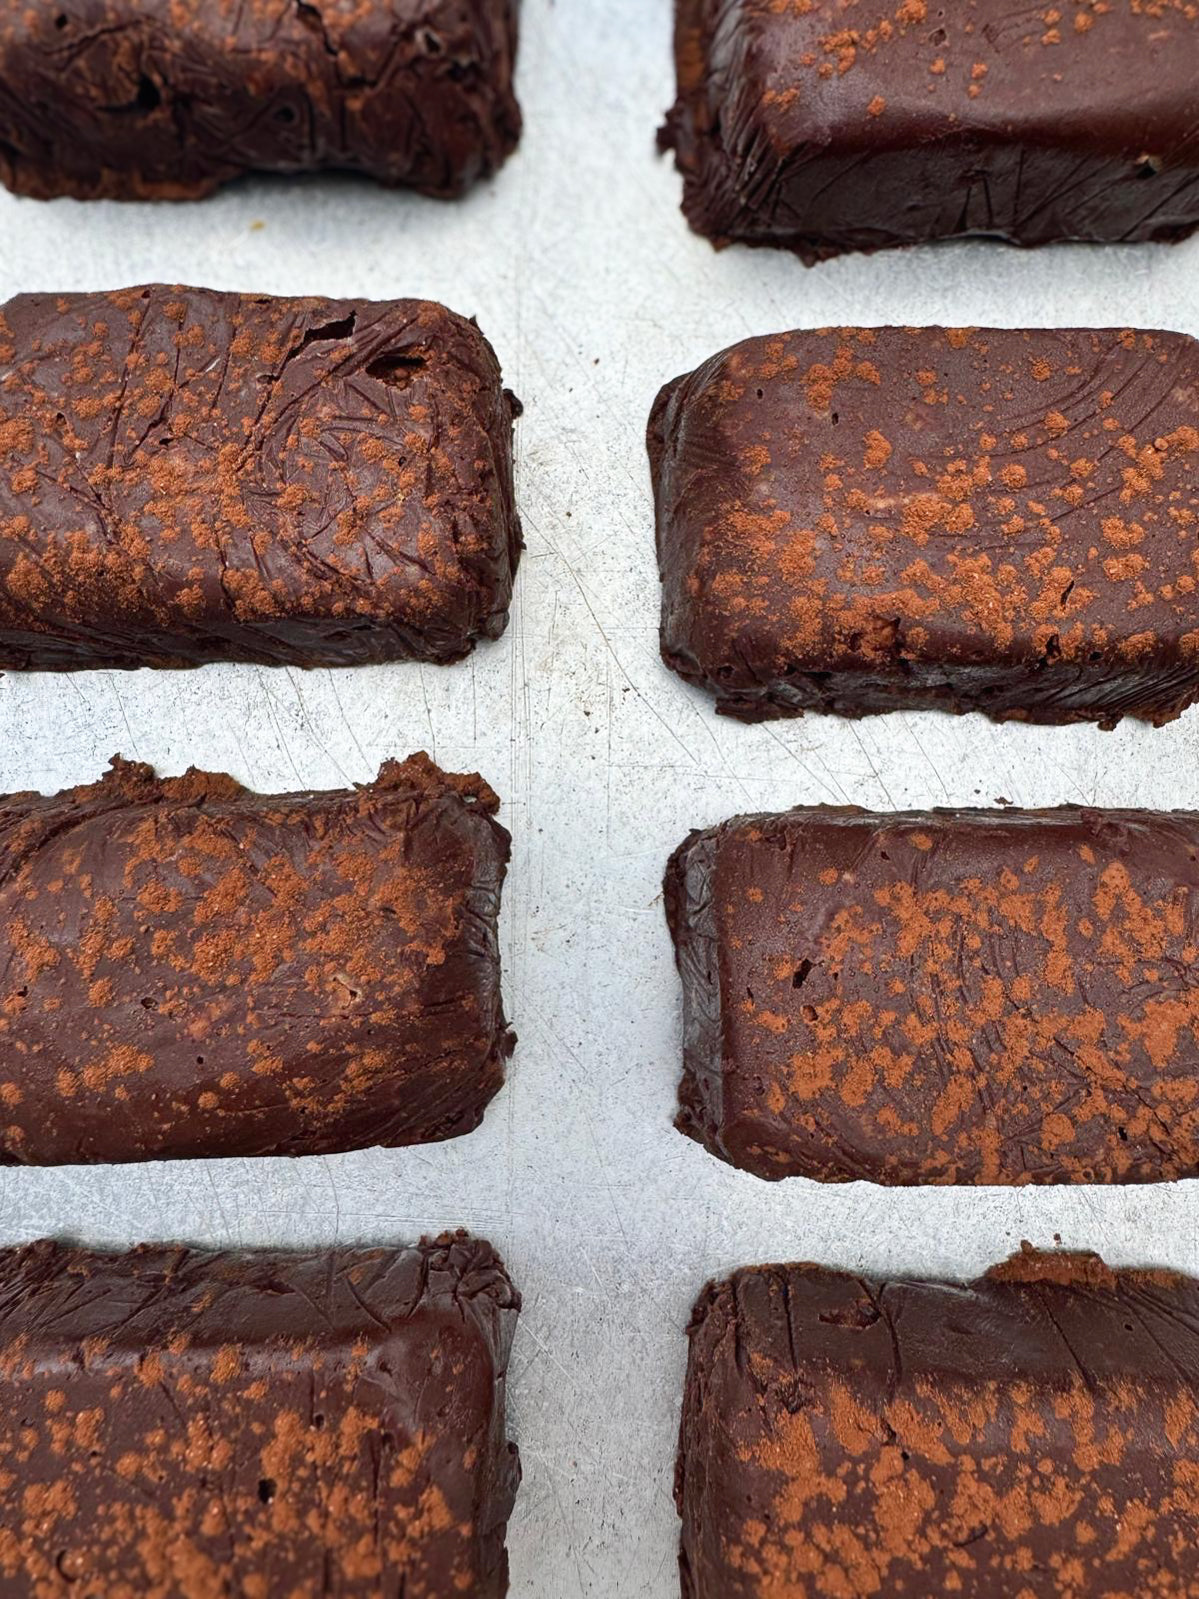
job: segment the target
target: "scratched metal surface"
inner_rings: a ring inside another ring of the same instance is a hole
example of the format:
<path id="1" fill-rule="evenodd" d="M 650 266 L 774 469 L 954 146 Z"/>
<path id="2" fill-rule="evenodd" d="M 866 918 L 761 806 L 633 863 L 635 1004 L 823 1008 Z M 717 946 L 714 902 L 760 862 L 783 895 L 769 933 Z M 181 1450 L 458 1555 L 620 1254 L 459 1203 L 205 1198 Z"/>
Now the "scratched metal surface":
<path id="1" fill-rule="evenodd" d="M 686 830 L 739 810 L 845 799 L 876 807 L 1012 801 L 1199 806 L 1199 712 L 1162 731 L 1036 730 L 928 715 L 748 728 L 725 722 L 660 666 L 644 420 L 659 383 L 736 338 L 781 327 L 846 322 L 1158 323 L 1199 333 L 1199 246 L 1023 254 L 975 245 L 835 263 L 812 272 L 771 253 L 713 252 L 681 223 L 676 177 L 652 152 L 655 123 L 671 96 L 667 0 L 526 0 L 521 80 L 529 127 L 521 153 L 492 186 L 451 208 L 349 182 L 247 183 L 190 209 L 34 204 L 0 196 L 0 290 L 112 287 L 156 278 L 264 291 L 376 296 L 423 293 L 480 318 L 528 412 L 519 427 L 519 484 L 528 543 L 511 631 L 467 666 L 311 673 L 217 666 L 190 674 L 35 676 L 0 679 L 0 787 L 50 789 L 95 777 L 115 750 L 175 773 L 190 763 L 227 769 L 261 790 L 365 780 L 383 757 L 423 746 L 450 769 L 481 769 L 501 792 L 516 845 L 503 936 L 508 1000 L 521 1040 L 507 1088 L 476 1135 L 437 1148 L 296 1161 L 199 1162 L 2 1174 L 0 1242 L 66 1232 L 108 1245 L 175 1236 L 216 1245 L 393 1240 L 460 1223 L 493 1238 L 526 1295 L 510 1397 L 526 1475 L 510 1538 L 517 1599 L 666 1599 L 677 1592 L 671 1474 L 688 1307 L 706 1276 L 747 1261 L 802 1257 L 880 1271 L 972 1273 L 1027 1239 L 1103 1248 L 1110 1259 L 1199 1267 L 1192 1185 L 1121 1191 L 907 1191 L 764 1184 L 724 1168 L 670 1128 L 679 1053 L 677 997 L 658 889 L 665 856 Z"/>

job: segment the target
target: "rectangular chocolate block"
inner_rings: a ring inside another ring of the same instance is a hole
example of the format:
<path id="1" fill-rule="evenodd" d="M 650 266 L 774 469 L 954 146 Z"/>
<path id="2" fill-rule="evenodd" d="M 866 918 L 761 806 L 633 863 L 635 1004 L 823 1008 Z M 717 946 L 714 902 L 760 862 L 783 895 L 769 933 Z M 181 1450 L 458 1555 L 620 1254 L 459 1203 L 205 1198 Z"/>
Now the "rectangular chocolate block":
<path id="1" fill-rule="evenodd" d="M 59 0 L 52 6 L 0 0 L 0 181 L 18 193 L 38 198 L 195 199 L 248 172 L 293 173 L 339 168 L 448 199 L 497 169 L 519 141 L 522 117 L 512 89 L 519 0 L 301 0 L 283 4 L 258 0 Z"/>
<path id="2" fill-rule="evenodd" d="M 19 296 L 0 309 L 0 669 L 183 667 L 219 660 L 329 667 L 399 660 L 453 661 L 505 628 L 521 541 L 512 480 L 512 420 L 519 406 L 503 388 L 494 351 L 475 326 L 432 302 L 272 298 L 157 285 L 113 293 Z"/>
<path id="3" fill-rule="evenodd" d="M 1199 1476 L 1199 1282 L 1164 1271 L 1110 1271 L 1097 1256 L 1028 1252 L 971 1284 L 881 1281 L 806 1265 L 746 1269 L 704 1291 L 693 1315 L 675 1494 L 683 1523 L 680 1561 L 684 1599 L 1069 1599 L 1187 1599 L 1199 1591 L 1195 1483 Z"/>
<path id="4" fill-rule="evenodd" d="M 669 862 L 663 893 L 683 987 L 684 1069 L 677 1126 L 717 1156 L 759 1176 L 894 1184 L 1136 1183 L 1199 1176 L 1199 994 L 1191 978 L 1199 953 L 1199 814 L 1065 808 L 1040 811 L 942 811 L 876 815 L 853 809 L 816 808 L 740 818 L 689 837 Z"/>
<path id="5" fill-rule="evenodd" d="M 949 7 L 911 0 L 878 6 L 855 0 L 676 0 L 677 100 L 661 136 L 684 177 L 684 211 L 693 228 L 721 245 L 734 241 L 788 248 L 810 265 L 839 253 L 979 235 L 1030 246 L 1065 240 L 1111 242 L 1180 240 L 1199 226 L 1199 130 L 1193 114 L 1193 77 L 1199 57 L 1199 13 L 1188 3 L 1080 0 L 1055 8 L 1015 8 L 1001 0 L 967 0 Z"/>
<path id="6" fill-rule="evenodd" d="M 656 498 L 664 660 L 682 676 L 716 694 L 718 711 L 749 721 L 819 710 L 852 716 L 903 708 L 979 710 L 997 719 L 1114 724 L 1125 714 L 1164 723 L 1199 697 L 1199 343 L 1181 334 L 1106 330 L 1017 331 L 878 328 L 795 332 L 747 340 L 665 387 L 653 408 L 648 438 Z"/>
<path id="7" fill-rule="evenodd" d="M 266 796 L 250 793 L 228 776 L 193 771 L 158 781 L 149 767 L 119 761 L 101 781 L 52 796 L 19 793 L 0 802 L 0 1164 L 50 1165 L 189 1157 L 313 1154 L 441 1140 L 473 1130 L 498 1088 L 513 1040 L 502 1013 L 497 921 L 510 837 L 491 815 L 500 802 L 479 776 L 447 777 L 423 755 L 384 764 L 374 782 L 349 790 Z"/>
<path id="8" fill-rule="evenodd" d="M 404 1249 L 203 1253 L 165 1244 L 107 1256 L 45 1242 L 0 1252 L 0 1583 L 8 1599 L 79 1593 L 86 1599 L 288 1599 L 503 1597 L 509 1590 L 505 1532 L 520 1477 L 518 1451 L 505 1440 L 505 1378 L 520 1299 L 490 1245 L 458 1235 Z"/>

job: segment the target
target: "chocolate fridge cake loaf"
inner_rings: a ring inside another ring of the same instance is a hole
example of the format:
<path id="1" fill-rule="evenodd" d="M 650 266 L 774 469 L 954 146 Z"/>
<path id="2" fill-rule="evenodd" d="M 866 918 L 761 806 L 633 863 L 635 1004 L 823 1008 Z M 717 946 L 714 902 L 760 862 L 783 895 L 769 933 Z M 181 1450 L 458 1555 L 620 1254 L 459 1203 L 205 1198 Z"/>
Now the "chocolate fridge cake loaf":
<path id="1" fill-rule="evenodd" d="M 693 228 L 719 244 L 736 241 L 789 248 L 809 264 L 842 253 L 974 234 L 1030 246 L 1065 240 L 1108 242 L 1178 240 L 1199 226 L 1199 127 L 1194 116 L 1193 81 L 1199 62 L 1199 11 L 1183 0 L 1071 0 L 1062 6 L 1015 8 L 1001 0 L 955 0 L 950 6 L 897 0 L 676 0 L 677 100 L 661 136 L 684 177 L 684 211 Z"/>
<path id="2" fill-rule="evenodd" d="M 849 329 L 789 333 L 746 340 L 665 387 L 655 404 L 647 435 L 656 496 L 664 660 L 681 675 L 716 695 L 718 711 L 749 721 L 823 711 L 852 716 L 903 708 L 938 708 L 1046 723 L 1093 721 L 1111 727 L 1126 713 L 1161 724 L 1199 696 L 1199 344 L 1182 334 L 1107 330 Z"/>
<path id="3" fill-rule="evenodd" d="M 116 761 L 104 780 L 55 795 L 17 794 L 0 801 L 0 1163 L 40 1165 L 210 1156 L 299 1155 L 442 1140 L 474 1129 L 500 1085 L 512 1040 L 502 1011 L 497 919 L 510 837 L 491 815 L 499 801 L 479 776 L 448 777 L 422 755 L 384 764 L 376 781 L 351 790 L 266 796 L 250 793 L 228 776 L 198 772 L 159 781 L 149 767 Z"/>
<path id="4" fill-rule="evenodd" d="M 517 144 L 522 122 L 512 87 L 519 0 L 244 0 L 58 0 L 52 5 L 0 0 L 0 180 L 17 193 L 37 198 L 194 199 L 247 172 L 294 173 L 339 168 L 448 199 L 496 170 Z"/>
<path id="5" fill-rule="evenodd" d="M 335 1599 L 500 1599 L 509 1591 L 505 1533 L 521 1473 L 516 1448 L 506 1440 L 504 1383 L 520 1299 L 490 1245 L 459 1234 L 409 1248 L 205 1253 L 162 1244 L 111 1256 L 44 1242 L 0 1252 L 0 1586 L 7 1599 L 79 1593 L 83 1599 Z"/>
<path id="6" fill-rule="evenodd" d="M 803 1264 L 743 1270 L 703 1291 L 693 1315 L 676 1482 L 684 1599 L 1190 1599 L 1199 1591 L 1199 1405 L 1199 1283 L 1165 1271 L 1109 1270 L 1097 1256 L 1027 1252 L 970 1284 L 882 1281 Z"/>
<path id="7" fill-rule="evenodd" d="M 883 815 L 828 807 L 744 817 L 690 836 L 671 858 L 663 890 L 683 989 L 684 1067 L 678 1126 L 724 1160 L 763 1177 L 915 1184 L 1133 1183 L 1199 1176 L 1199 994 L 1190 978 L 1199 954 L 1199 815 L 1068 808 L 1040 811 L 945 811 Z"/>
<path id="8" fill-rule="evenodd" d="M 400 660 L 451 662 L 505 629 L 521 541 L 511 479 L 514 398 L 504 390 L 494 351 L 474 325 L 431 302 L 293 299 L 154 286 L 112 293 L 20 296 L 0 309 L 0 669 L 183 667 L 219 660 L 328 667 Z"/>

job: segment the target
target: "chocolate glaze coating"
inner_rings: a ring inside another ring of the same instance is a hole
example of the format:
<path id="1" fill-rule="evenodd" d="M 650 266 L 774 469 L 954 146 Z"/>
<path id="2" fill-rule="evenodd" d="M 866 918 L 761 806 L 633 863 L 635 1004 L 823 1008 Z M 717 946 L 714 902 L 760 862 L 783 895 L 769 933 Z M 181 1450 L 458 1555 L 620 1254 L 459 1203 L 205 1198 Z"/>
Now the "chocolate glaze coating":
<path id="1" fill-rule="evenodd" d="M 450 662 L 505 628 L 521 541 L 512 477 L 512 421 L 519 405 L 503 388 L 494 351 L 475 326 L 434 303 L 272 298 L 157 285 L 107 294 L 19 296 L 0 309 L 0 667 L 11 669 L 179 667 L 224 660 L 326 667 L 408 659 Z"/>
<path id="2" fill-rule="evenodd" d="M 693 228 L 721 246 L 735 240 L 790 249 L 809 265 L 838 254 L 961 236 L 986 236 L 1029 247 L 1066 239 L 1105 242 L 1181 239 L 1199 226 L 1199 131 L 1193 115 L 1193 77 L 1199 53 L 1199 12 L 1186 0 L 1079 0 L 1057 9 L 1014 8 L 1003 0 L 959 0 L 941 7 L 917 0 L 676 0 L 677 100 L 661 136 L 684 177 L 684 211 Z"/>
<path id="3" fill-rule="evenodd" d="M 1126 713 L 1162 724 L 1199 697 L 1199 343 L 1180 334 L 1105 330 L 1016 331 L 878 328 L 794 332 L 744 341 L 665 387 L 652 410 L 648 440 L 656 497 L 664 659 L 676 672 L 716 695 L 718 711 L 748 721 L 822 711 L 852 716 L 903 708 L 977 709 L 997 719 L 1114 724 Z"/>
<path id="4" fill-rule="evenodd" d="M 479 776 L 449 777 L 422 755 L 384 764 L 376 781 L 351 790 L 260 796 L 224 775 L 197 772 L 158 781 L 149 767 L 117 761 L 103 780 L 49 797 L 20 793 L 0 800 L 0 1164 L 48 1165 L 187 1157 L 320 1153 L 437 1141 L 473 1130 L 499 1086 L 513 1041 L 502 1011 L 497 920 L 510 836 L 491 816 L 500 802 Z"/>
<path id="5" fill-rule="evenodd" d="M 448 199 L 496 170 L 517 144 L 522 122 L 512 87 L 519 0 L 178 0 L 57 0 L 53 6 L 0 0 L 0 181 L 18 193 L 36 198 L 194 199 L 247 172 L 293 173 L 339 168 Z"/>
<path id="6" fill-rule="evenodd" d="M 741 818 L 690 836 L 670 860 L 663 891 L 683 987 L 685 1067 L 677 1126 L 721 1158 L 762 1177 L 914 1184 L 1134 1183 L 1199 1176 L 1199 996 L 1190 977 L 1199 956 L 1199 815 L 1068 808 L 1042 811 L 942 811 L 884 815 L 825 807 Z"/>
<path id="7" fill-rule="evenodd" d="M 0 1580 L 6 1599 L 219 1599 L 451 1599 L 461 1594 L 500 1599 L 508 1590 L 505 1530 L 520 1476 L 518 1453 L 505 1437 L 505 1376 L 520 1299 L 490 1245 L 459 1234 L 405 1249 L 203 1253 L 165 1244 L 107 1256 L 45 1242 L 0 1252 Z"/>
<path id="8" fill-rule="evenodd" d="M 1199 1282 L 1162 1271 L 1111 1271 L 1095 1256 L 1027 1253 L 965 1285 L 875 1280 L 802 1264 L 743 1270 L 703 1291 L 694 1312 L 675 1488 L 683 1525 L 680 1561 L 684 1599 L 1021 1599 L 1189 1599 L 1199 1591 Z"/>

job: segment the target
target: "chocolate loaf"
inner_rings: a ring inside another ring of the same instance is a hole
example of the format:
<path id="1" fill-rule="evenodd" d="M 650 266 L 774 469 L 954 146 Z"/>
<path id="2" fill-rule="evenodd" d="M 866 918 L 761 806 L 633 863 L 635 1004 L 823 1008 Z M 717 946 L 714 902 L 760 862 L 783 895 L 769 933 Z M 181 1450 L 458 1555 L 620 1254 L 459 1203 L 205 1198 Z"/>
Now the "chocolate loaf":
<path id="1" fill-rule="evenodd" d="M 287 299 L 154 286 L 107 294 L 20 296 L 0 309 L 0 669 L 179 667 L 220 660 L 327 667 L 399 660 L 452 661 L 505 628 L 521 540 L 511 481 L 513 398 L 503 390 L 494 351 L 473 325 L 433 303 Z"/>
<path id="2" fill-rule="evenodd" d="M 656 497 L 664 659 L 675 671 L 716 695 L 718 711 L 749 721 L 819 710 L 852 716 L 903 708 L 938 708 L 1046 723 L 1093 721 L 1110 728 L 1126 713 L 1162 724 L 1199 697 L 1199 344 L 1182 334 L 1101 330 L 1025 331 L 879 328 L 796 332 L 744 341 L 664 388 L 652 412 L 648 439 Z"/>
<path id="3" fill-rule="evenodd" d="M 208 1156 L 298 1155 L 437 1141 L 473 1130 L 500 1085 L 512 1040 L 502 1012 L 497 920 L 510 837 L 491 817 L 499 801 L 479 776 L 447 777 L 424 756 L 384 764 L 375 782 L 351 790 L 260 797 L 226 776 L 194 771 L 158 781 L 149 767 L 117 761 L 104 780 L 50 797 L 21 793 L 0 800 L 0 1164 L 49 1165 Z"/>
<path id="4" fill-rule="evenodd" d="M 933 1599 L 1189 1599 L 1199 1591 L 1199 1406 L 1199 1283 L 1164 1271 L 1111 1271 L 1095 1256 L 1030 1252 L 968 1285 L 873 1280 L 805 1264 L 744 1270 L 704 1291 L 693 1316 L 676 1485 L 682 1528 L 681 1566 L 683 1599 Z"/>
<path id="5" fill-rule="evenodd" d="M 0 0 L 0 180 L 17 193 L 37 198 L 194 199 L 247 172 L 294 173 L 337 168 L 449 198 L 496 170 L 518 142 L 522 121 L 512 87 L 519 0 L 388 0 L 387 4 L 336 0 L 274 4 L 253 0 L 233 6 L 218 0 L 58 0 L 54 7 Z"/>
<path id="6" fill-rule="evenodd" d="M 1199 1176 L 1199 995 L 1189 977 L 1199 955 L 1199 815 L 1075 809 L 872 814 L 858 810 L 817 808 L 741 818 L 689 837 L 670 860 L 663 892 L 683 987 L 685 1068 L 677 1126 L 722 1159 L 770 1180 L 797 1175 L 833 1182 L 860 1179 L 887 1184 L 1135 1183 Z"/>
<path id="7" fill-rule="evenodd" d="M 110 1256 L 44 1243 L 0 1252 L 0 1580 L 7 1599 L 78 1593 L 85 1599 L 287 1599 L 475 1596 L 500 1599 L 508 1590 L 505 1530 L 519 1481 L 519 1456 L 505 1436 L 505 1376 L 520 1299 L 490 1245 L 461 1234 L 405 1249 L 206 1253 L 159 1245 Z"/>
<path id="8" fill-rule="evenodd" d="M 940 8 L 919 0 L 871 6 L 856 0 L 675 0 L 678 98 L 662 135 L 684 178 L 684 211 L 693 228 L 721 245 L 735 240 L 790 249 L 808 264 L 842 253 L 975 235 L 1031 246 L 1062 240 L 1113 242 L 1182 239 L 1199 226 L 1199 128 L 1193 115 L 1193 76 L 1199 56 L 1199 12 L 1177 1 L 1077 0 L 1067 7 L 1014 9 L 1002 0 L 964 0 Z"/>

